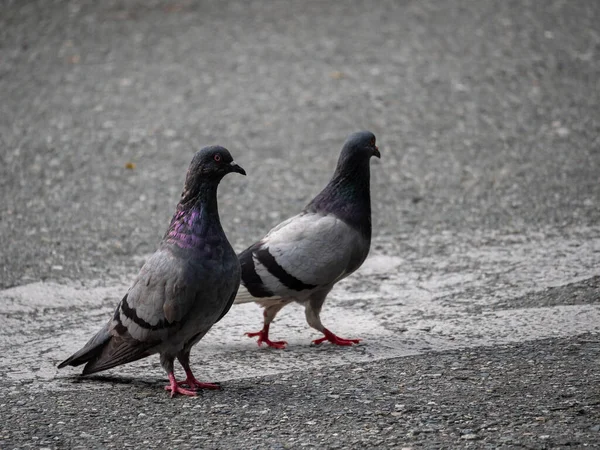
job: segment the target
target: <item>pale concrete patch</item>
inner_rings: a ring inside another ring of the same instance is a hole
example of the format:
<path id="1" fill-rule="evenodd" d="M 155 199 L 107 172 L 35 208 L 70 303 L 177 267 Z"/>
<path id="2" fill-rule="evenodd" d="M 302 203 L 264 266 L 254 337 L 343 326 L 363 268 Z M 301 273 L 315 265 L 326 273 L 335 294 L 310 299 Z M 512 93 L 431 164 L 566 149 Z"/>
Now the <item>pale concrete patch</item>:
<path id="1" fill-rule="evenodd" d="M 420 248 L 403 247 L 401 239 L 381 238 L 375 242 L 377 249 L 358 273 L 335 288 L 323 311 L 323 322 L 341 337 L 363 338 L 361 345 L 350 348 L 339 348 L 325 344 L 312 348 L 309 341 L 320 336 L 305 324 L 303 308 L 292 304 L 281 312 L 272 328 L 272 339 L 286 339 L 290 346 L 284 351 L 257 348 L 255 341 L 244 336 L 244 332 L 261 328 L 261 309 L 254 304 L 237 305 L 193 350 L 193 364 L 201 379 L 220 380 L 285 372 L 297 369 L 396 357 L 427 352 L 600 332 L 600 304 L 568 305 L 505 310 L 490 307 L 505 299 L 588 278 L 597 274 L 600 266 L 600 230 L 594 229 L 571 230 L 570 235 L 558 235 L 554 232 L 522 234 L 464 235 L 441 234 L 430 238 L 419 237 Z M 78 373 L 76 369 L 56 370 L 56 364 L 83 345 L 103 324 L 129 286 L 96 287 L 70 286 L 41 282 L 0 291 L 0 312 L 4 324 L 0 333 L 0 369 L 5 377 L 60 389 L 72 387 L 68 375 Z M 157 356 L 112 370 L 113 375 L 150 379 L 163 378 Z M 484 309 L 475 315 L 470 310 L 475 304 Z"/>

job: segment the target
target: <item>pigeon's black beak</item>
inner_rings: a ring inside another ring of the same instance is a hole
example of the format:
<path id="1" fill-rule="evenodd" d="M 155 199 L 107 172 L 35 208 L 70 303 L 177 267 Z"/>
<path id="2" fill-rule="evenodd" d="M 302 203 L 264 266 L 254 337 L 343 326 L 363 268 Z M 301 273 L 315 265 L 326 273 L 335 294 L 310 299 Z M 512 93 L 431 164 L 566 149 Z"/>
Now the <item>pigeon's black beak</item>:
<path id="1" fill-rule="evenodd" d="M 231 172 L 235 172 L 243 175 L 246 176 L 246 174 L 245 170 L 234 161 L 233 160 L 230 164 L 230 170 Z"/>
<path id="2" fill-rule="evenodd" d="M 381 157 L 381 155 L 377 146 L 375 146 L 374 145 L 373 156 L 375 156 L 380 159 Z"/>

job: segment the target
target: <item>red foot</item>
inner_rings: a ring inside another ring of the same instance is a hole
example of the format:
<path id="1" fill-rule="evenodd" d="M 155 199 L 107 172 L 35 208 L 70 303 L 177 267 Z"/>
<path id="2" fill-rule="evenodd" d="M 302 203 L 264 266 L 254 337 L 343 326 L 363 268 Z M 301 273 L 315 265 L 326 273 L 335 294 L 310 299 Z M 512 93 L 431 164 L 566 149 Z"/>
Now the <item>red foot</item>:
<path id="1" fill-rule="evenodd" d="M 324 337 L 312 341 L 316 346 L 326 341 L 328 341 L 335 345 L 346 346 L 350 346 L 354 344 L 358 344 L 362 339 L 346 339 L 338 337 L 327 329 L 323 330 Z"/>
<path id="2" fill-rule="evenodd" d="M 288 343 L 285 341 L 273 341 L 269 340 L 268 336 L 269 326 L 265 325 L 262 331 L 255 332 L 251 332 L 245 333 L 246 336 L 251 337 L 258 337 L 257 343 L 260 347 L 264 342 L 269 347 L 280 349 L 284 349 Z"/>
<path id="3" fill-rule="evenodd" d="M 187 379 L 182 381 L 178 381 L 177 384 L 179 386 L 186 385 L 193 389 L 203 389 L 220 390 L 221 386 L 217 384 L 200 382 L 192 375 L 188 375 Z"/>
<path id="4" fill-rule="evenodd" d="M 164 390 L 171 391 L 171 399 L 177 394 L 185 395 L 190 396 L 195 396 L 197 395 L 196 391 L 186 389 L 179 387 L 179 384 L 175 378 L 173 372 L 168 374 L 170 384 L 166 386 Z"/>
<path id="5" fill-rule="evenodd" d="M 197 396 L 197 389 L 222 389 L 219 385 L 211 383 L 203 383 L 196 380 L 194 376 L 189 372 L 186 380 L 182 381 L 177 381 L 173 373 L 169 374 L 170 385 L 164 387 L 166 391 L 171 391 L 171 399 L 178 393 L 183 395 L 192 396 Z M 186 389 L 181 387 L 183 385 L 187 385 L 190 389 Z"/>

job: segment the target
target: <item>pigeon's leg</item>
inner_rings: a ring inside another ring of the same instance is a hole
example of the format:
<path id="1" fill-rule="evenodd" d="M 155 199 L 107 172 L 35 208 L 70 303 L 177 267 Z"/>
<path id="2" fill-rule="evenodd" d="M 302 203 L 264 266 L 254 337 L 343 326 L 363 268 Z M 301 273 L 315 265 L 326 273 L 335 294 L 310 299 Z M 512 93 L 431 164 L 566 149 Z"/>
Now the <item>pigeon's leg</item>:
<path id="1" fill-rule="evenodd" d="M 269 340 L 269 330 L 270 324 L 274 319 L 280 309 L 290 302 L 289 300 L 279 300 L 275 303 L 271 303 L 263 304 L 264 308 L 263 317 L 264 315 L 264 322 L 263 329 L 257 332 L 249 332 L 244 334 L 249 337 L 258 337 L 257 343 L 260 347 L 264 343 L 273 348 L 282 349 L 286 347 L 287 343 L 286 341 L 273 341 Z"/>
<path id="2" fill-rule="evenodd" d="M 204 383 L 197 380 L 194 376 L 191 370 L 189 363 L 189 358 L 190 352 L 185 350 L 176 355 L 178 360 L 184 369 L 187 377 L 185 381 L 181 381 L 177 382 L 178 386 L 184 385 L 184 384 L 193 389 L 221 389 L 220 385 L 212 383 Z"/>
<path id="3" fill-rule="evenodd" d="M 308 324 L 313 328 L 319 331 L 326 336 L 312 341 L 315 345 L 319 345 L 325 341 L 329 341 L 333 344 L 343 346 L 350 346 L 354 344 L 358 344 L 362 339 L 346 339 L 339 337 L 324 327 L 320 319 L 320 313 L 322 306 L 329 291 L 322 292 L 317 292 L 311 295 L 308 302 L 305 305 L 305 313 Z"/>
<path id="4" fill-rule="evenodd" d="M 171 391 L 171 398 L 173 398 L 176 394 L 180 394 L 190 396 L 196 396 L 196 392 L 192 390 L 185 389 L 180 387 L 175 377 L 174 372 L 174 357 L 162 354 L 160 356 L 162 367 L 167 371 L 170 384 L 164 387 L 166 391 Z"/>

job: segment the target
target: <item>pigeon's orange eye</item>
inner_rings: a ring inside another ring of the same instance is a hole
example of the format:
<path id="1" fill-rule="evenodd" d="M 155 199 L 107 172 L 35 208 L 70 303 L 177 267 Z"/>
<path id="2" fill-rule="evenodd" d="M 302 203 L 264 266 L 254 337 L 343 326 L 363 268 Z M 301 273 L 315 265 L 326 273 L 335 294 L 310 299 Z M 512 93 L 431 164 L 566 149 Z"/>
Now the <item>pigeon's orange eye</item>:
<path id="1" fill-rule="evenodd" d="M 217 153 L 217 154 L 214 155 L 214 160 L 217 162 L 221 162 L 221 155 Z"/>

